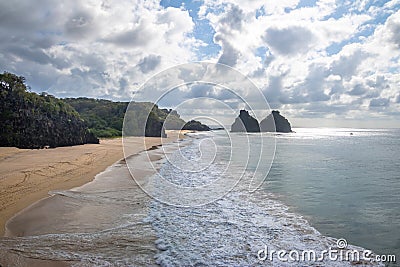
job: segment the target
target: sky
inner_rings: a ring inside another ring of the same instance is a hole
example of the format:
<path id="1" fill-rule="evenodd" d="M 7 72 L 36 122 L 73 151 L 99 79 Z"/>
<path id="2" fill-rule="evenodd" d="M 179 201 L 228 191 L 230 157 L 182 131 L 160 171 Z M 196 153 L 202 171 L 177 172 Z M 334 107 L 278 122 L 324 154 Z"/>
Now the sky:
<path id="1" fill-rule="evenodd" d="M 67 1 L 41 0 L 0 0 L 0 72 L 7 71 L 24 77 L 33 92 L 47 92 L 58 97 L 84 97 L 103 98 L 118 101 L 130 101 L 141 88 L 144 83 L 159 73 L 177 65 L 193 62 L 224 63 L 251 80 L 272 109 L 279 109 L 296 127 L 360 127 L 365 128 L 400 127 L 400 0 L 342 0 L 252 0 L 248 1 L 230 0 L 161 1 L 145 0 L 71 0 Z M 193 97 L 213 97 L 229 106 L 236 116 L 243 104 L 236 102 L 232 94 L 226 94 L 214 86 L 196 84 L 185 87 L 181 101 Z M 193 106 L 192 114 L 203 115 L 213 113 L 227 124 L 231 118 L 223 120 L 225 110 L 218 110 L 218 101 L 209 101 L 205 112 L 200 102 Z M 241 88 L 239 94 L 256 96 L 252 88 Z M 257 103 L 251 101 L 250 106 L 261 117 L 267 114 L 257 108 Z M 159 88 L 152 88 L 154 96 L 163 91 Z M 166 101 L 165 105 L 174 109 L 174 103 Z"/>

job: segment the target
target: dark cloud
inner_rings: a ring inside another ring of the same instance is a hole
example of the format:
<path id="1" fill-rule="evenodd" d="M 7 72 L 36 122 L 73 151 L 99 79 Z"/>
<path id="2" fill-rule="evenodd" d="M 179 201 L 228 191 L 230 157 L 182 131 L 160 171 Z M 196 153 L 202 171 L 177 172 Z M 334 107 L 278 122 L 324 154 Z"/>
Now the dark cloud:
<path id="1" fill-rule="evenodd" d="M 285 55 L 292 55 L 301 53 L 305 53 L 309 50 L 311 46 L 314 41 L 315 37 L 312 32 L 308 29 L 304 27 L 296 26 L 291 27 L 282 29 L 272 28 L 267 30 L 263 38 L 269 45 L 272 49 L 280 54 Z"/>
<path id="2" fill-rule="evenodd" d="M 189 99 L 190 98 L 209 97 L 210 94 L 212 90 L 213 85 L 203 84 L 195 84 L 190 87 Z"/>
<path id="3" fill-rule="evenodd" d="M 120 90 L 123 91 L 125 91 L 128 87 L 128 83 L 127 79 L 123 78 L 122 77 L 119 81 Z"/>
<path id="4" fill-rule="evenodd" d="M 266 69 L 264 67 L 260 67 L 258 68 L 249 75 L 250 77 L 255 78 L 259 78 L 266 77 Z"/>
<path id="5" fill-rule="evenodd" d="M 377 89 L 371 89 L 373 90 L 368 90 L 364 96 L 362 97 L 365 99 L 378 98 L 380 96 L 381 92 L 381 90 Z"/>
<path id="6" fill-rule="evenodd" d="M 309 66 L 309 71 L 307 77 L 305 77 L 304 82 L 292 87 L 288 90 L 281 91 L 280 95 L 279 100 L 282 104 L 298 104 L 312 102 L 322 102 L 330 100 L 332 94 L 328 95 L 325 93 L 326 83 L 326 77 L 329 76 L 329 71 L 323 65 L 317 64 L 313 64 Z"/>
<path id="7" fill-rule="evenodd" d="M 13 1 L 0 1 L 0 28 L 5 29 L 14 33 L 14 34 L 25 33 L 30 34 L 35 33 L 34 31 L 39 29 L 45 31 L 45 30 L 54 29 L 59 23 L 61 18 L 54 17 L 51 12 L 46 13 L 42 11 L 44 7 L 54 6 L 54 2 L 50 0 L 39 0 L 32 2 L 33 1 L 17 0 Z"/>
<path id="8" fill-rule="evenodd" d="M 355 50 L 351 55 L 347 56 L 342 56 L 337 60 L 332 63 L 331 70 L 332 74 L 339 75 L 342 77 L 346 78 L 350 78 L 355 74 L 358 67 L 363 60 L 363 59 L 367 57 L 367 55 L 360 50 Z"/>
<path id="9" fill-rule="evenodd" d="M 263 91 L 263 93 L 266 99 L 270 104 L 273 103 L 280 103 L 279 99 L 281 96 L 281 92 L 283 89 L 282 85 L 282 81 L 283 77 L 281 76 L 276 76 L 270 75 L 268 79 L 268 85 Z"/>
<path id="10" fill-rule="evenodd" d="M 139 68 L 142 72 L 143 73 L 147 73 L 154 70 L 161 62 L 161 56 L 157 55 L 150 55 L 140 60 L 139 65 L 138 63 Z"/>
<path id="11" fill-rule="evenodd" d="M 7 50 L 15 56 L 18 57 L 23 60 L 35 62 L 41 64 L 46 64 L 50 63 L 51 59 L 50 58 L 43 50 L 37 49 L 32 49 L 28 47 L 16 46 L 14 47 L 9 47 Z"/>
<path id="12" fill-rule="evenodd" d="M 390 88 L 388 81 L 385 76 L 381 75 L 377 75 L 375 81 L 368 80 L 367 82 L 368 86 L 381 90 Z"/>
<path id="13" fill-rule="evenodd" d="M 68 20 L 66 22 L 64 27 L 67 36 L 77 39 L 83 39 L 94 33 L 96 28 L 92 15 L 88 12 L 84 11 L 80 11 L 70 16 Z"/>
<path id="14" fill-rule="evenodd" d="M 390 19 L 388 22 L 387 27 L 388 30 L 390 35 L 390 41 L 394 43 L 394 45 L 398 48 L 400 48 L 400 21 L 395 21 L 394 19 Z"/>
<path id="15" fill-rule="evenodd" d="M 334 81 L 330 89 L 329 95 L 332 97 L 335 95 L 338 95 L 344 91 L 345 91 L 344 85 L 343 85 L 342 81 Z"/>
<path id="16" fill-rule="evenodd" d="M 243 12 L 239 7 L 235 5 L 231 5 L 227 12 L 225 14 L 219 21 L 219 23 L 223 26 L 221 27 L 232 29 L 230 30 L 235 30 L 240 31 L 242 28 L 242 24 L 244 17 L 245 16 Z"/>
<path id="17" fill-rule="evenodd" d="M 371 100 L 369 106 L 372 107 L 385 107 L 389 106 L 389 101 L 390 103 L 389 99 L 385 98 L 376 98 Z"/>
<path id="18" fill-rule="evenodd" d="M 87 53 L 82 54 L 78 51 L 76 51 L 77 58 L 79 61 L 80 65 L 85 66 L 86 66 L 89 68 L 97 70 L 98 72 L 102 72 L 106 71 L 106 63 L 104 59 L 97 54 L 85 54 Z"/>
<path id="19" fill-rule="evenodd" d="M 323 71 L 317 75 L 315 71 L 311 71 L 307 78 L 305 83 L 289 89 L 291 90 L 283 88 L 283 81 L 285 74 L 280 75 L 282 76 L 270 76 L 269 79 L 268 85 L 263 91 L 264 95 L 271 106 L 278 104 L 299 104 L 311 102 L 317 102 L 326 101 L 330 99 L 331 97 L 325 94 L 323 89 L 324 81 Z"/>
<path id="20" fill-rule="evenodd" d="M 140 25 L 136 27 L 136 28 L 124 31 L 113 35 L 105 40 L 106 41 L 113 43 L 119 46 L 126 47 L 133 47 L 144 46 L 150 42 L 153 38 L 150 31 L 143 25 Z"/>
<path id="21" fill-rule="evenodd" d="M 188 98 L 196 98 L 205 97 L 228 102 L 240 99 L 238 97 L 238 96 L 231 91 L 227 89 L 213 85 L 209 84 L 195 84 L 191 86 L 190 87 L 190 92 L 188 96 Z M 225 100 L 230 100 L 228 101 Z"/>
<path id="22" fill-rule="evenodd" d="M 400 103 L 400 94 L 399 94 L 396 99 L 396 103 Z"/>
<path id="23" fill-rule="evenodd" d="M 353 89 L 346 93 L 353 96 L 359 96 L 364 95 L 367 91 L 363 85 L 361 84 L 357 84 Z"/>
<path id="24" fill-rule="evenodd" d="M 219 59 L 218 58 L 218 63 L 224 64 L 229 66 L 234 67 L 237 63 L 238 59 L 240 55 L 239 51 L 238 51 L 229 43 L 225 41 L 223 41 L 222 44 L 222 51 L 223 51 Z M 216 37 L 216 41 L 217 40 L 220 38 Z"/>
<path id="25" fill-rule="evenodd" d="M 218 22 L 218 27 L 217 32 L 214 36 L 214 42 L 220 45 L 222 49 L 222 53 L 218 60 L 218 64 L 219 63 L 234 67 L 237 63 L 238 59 L 241 55 L 230 41 L 233 31 L 238 31 L 242 30 L 243 23 L 245 15 L 243 11 L 239 7 L 235 5 L 229 5 L 229 7 L 226 11 L 221 17 Z"/>
<path id="26" fill-rule="evenodd" d="M 319 91 L 312 91 L 309 96 L 310 96 L 310 100 L 315 102 L 326 101 L 330 100 L 330 96 L 325 94 L 322 90 L 317 90 Z"/>
<path id="27" fill-rule="evenodd" d="M 330 96 L 325 94 L 324 90 L 325 88 L 326 81 L 324 80 L 329 76 L 329 72 L 326 69 L 324 65 L 316 64 L 312 64 L 309 68 L 309 73 L 305 80 L 304 87 L 303 91 L 304 91 L 307 96 L 309 100 L 318 102 L 319 101 L 326 101 L 330 99 Z"/>

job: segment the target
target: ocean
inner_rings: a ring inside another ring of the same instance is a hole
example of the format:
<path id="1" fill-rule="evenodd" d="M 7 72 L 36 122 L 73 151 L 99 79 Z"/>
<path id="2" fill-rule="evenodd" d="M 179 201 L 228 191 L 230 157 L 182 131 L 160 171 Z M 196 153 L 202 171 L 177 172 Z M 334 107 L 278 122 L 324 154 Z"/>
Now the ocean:
<path id="1" fill-rule="evenodd" d="M 400 237 L 398 228 L 400 221 L 400 173 L 400 158 L 397 154 L 400 147 L 400 130 L 338 129 L 314 129 L 298 128 L 294 134 L 232 134 L 222 131 L 191 134 L 180 144 L 170 144 L 125 160 L 135 177 L 139 165 L 146 159 L 166 154 L 164 158 L 152 163 L 159 172 L 147 176 L 146 182 L 136 180 L 142 189 L 140 194 L 124 162 L 115 163 L 88 185 L 72 190 L 53 192 L 53 201 L 64 203 L 50 229 L 45 228 L 39 235 L 0 239 L 0 259 L 10 254 L 38 259 L 68 261 L 75 266 L 141 266 L 148 265 L 175 266 L 354 266 L 370 266 L 368 261 L 349 259 L 347 252 L 375 252 L 368 257 L 400 255 Z M 141 202 L 147 203 L 146 208 L 138 208 Z"/>

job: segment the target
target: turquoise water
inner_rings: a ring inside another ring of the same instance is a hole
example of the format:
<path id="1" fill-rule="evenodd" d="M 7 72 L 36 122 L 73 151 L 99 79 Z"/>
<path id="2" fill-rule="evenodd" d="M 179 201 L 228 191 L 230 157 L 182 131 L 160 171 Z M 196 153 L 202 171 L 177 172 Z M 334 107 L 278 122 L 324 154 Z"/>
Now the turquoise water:
<path id="1" fill-rule="evenodd" d="M 310 223 L 323 234 L 339 238 L 344 237 L 350 243 L 371 249 L 380 254 L 396 254 L 396 258 L 400 257 L 400 155 L 400 130 L 324 129 L 295 129 L 296 133 L 278 136 L 276 154 L 271 170 L 262 189 L 277 194 L 279 198 L 297 212 L 305 216 Z"/>
<path id="2" fill-rule="evenodd" d="M 149 152 L 152 156 L 166 154 L 166 158 L 156 162 L 160 169 L 158 174 L 149 176 L 143 187 L 150 196 L 138 192 L 124 162 L 115 163 L 91 183 L 78 189 L 54 192 L 55 197 L 47 201 L 50 206 L 55 201 L 67 210 L 52 215 L 60 219 L 56 230 L 35 236 L 0 238 L 0 264 L 11 254 L 18 257 L 10 262 L 18 263 L 19 256 L 47 260 L 67 260 L 74 266 L 142 266 L 158 264 L 162 266 L 336 266 L 354 267 L 354 262 L 333 260 L 325 258 L 321 261 L 282 261 L 278 260 L 260 261 L 258 252 L 266 247 L 271 250 L 299 251 L 312 250 L 319 252 L 337 247 L 337 238 L 345 238 L 350 245 L 346 249 L 361 251 L 368 248 L 379 254 L 399 254 L 400 190 L 400 160 L 397 154 L 400 147 L 400 130 L 315 129 L 295 129 L 297 133 L 270 135 L 236 133 L 231 135 L 223 131 L 192 134 L 186 140 L 184 145 L 170 144 Z M 127 158 L 126 162 L 136 169 L 148 155 L 144 152 L 136 157 Z M 271 166 L 270 172 L 257 191 L 249 191 L 249 185 L 258 185 L 254 172 L 264 177 Z M 148 203 L 148 208 L 138 209 L 138 202 Z M 178 192 L 170 185 L 175 185 L 182 190 Z"/>
<path id="3" fill-rule="evenodd" d="M 157 244 L 160 251 L 156 256 L 157 262 L 163 266 L 186 265 L 251 266 L 259 264 L 254 256 L 262 244 L 281 249 L 319 249 L 330 246 L 329 238 L 345 238 L 349 244 L 369 249 L 380 255 L 399 255 L 399 243 L 400 201 L 398 193 L 400 188 L 399 159 L 396 155 L 400 147 L 400 130 L 326 129 L 295 129 L 296 133 L 275 135 L 276 151 L 270 171 L 265 181 L 256 192 L 250 193 L 247 186 L 252 173 L 265 174 L 268 170 L 274 145 L 271 141 L 271 134 L 265 134 L 260 141 L 260 134 L 235 133 L 227 137 L 225 132 L 216 132 L 198 136 L 200 140 L 211 139 L 217 148 L 214 162 L 206 169 L 199 173 L 191 172 L 176 174 L 173 164 L 167 163 L 161 170 L 164 177 L 177 184 L 188 185 L 194 181 L 198 184 L 207 183 L 221 176 L 225 178 L 227 188 L 241 173 L 241 168 L 245 165 L 247 169 L 242 181 L 237 184 L 233 190 L 218 200 L 201 207 L 191 208 L 181 208 L 155 202 L 151 209 L 150 219 L 159 238 Z M 199 149 L 205 153 L 212 150 L 213 146 L 205 144 L 203 148 L 197 149 L 202 142 L 195 140 L 191 146 L 184 148 L 181 152 L 183 156 L 199 154 Z M 349 266 L 344 262 L 327 262 L 314 264 L 308 261 L 304 266 Z M 219 165 L 224 166 L 228 162 L 237 167 L 224 174 L 213 168 Z M 269 262 L 269 266 L 297 266 L 298 263 Z M 264 153 L 257 168 L 258 157 L 257 148 L 261 148 Z M 236 150 L 232 157 L 228 157 L 229 152 Z M 165 194 L 165 190 L 161 189 L 159 194 Z M 170 197 L 181 198 L 177 195 Z"/>

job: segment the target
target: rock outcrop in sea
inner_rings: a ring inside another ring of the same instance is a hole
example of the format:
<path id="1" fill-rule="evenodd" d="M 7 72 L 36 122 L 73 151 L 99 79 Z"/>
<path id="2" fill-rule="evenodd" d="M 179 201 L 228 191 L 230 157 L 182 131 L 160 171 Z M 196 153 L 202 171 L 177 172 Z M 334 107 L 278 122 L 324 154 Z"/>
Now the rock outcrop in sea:
<path id="1" fill-rule="evenodd" d="M 240 110 L 240 114 L 239 115 L 235 120 L 231 127 L 231 132 L 260 132 L 260 127 L 258 121 L 247 112 L 249 111 L 244 110 Z"/>
<path id="2" fill-rule="evenodd" d="M 209 131 L 211 130 L 209 126 L 206 125 L 201 123 L 201 122 L 193 120 L 192 120 L 188 122 L 182 127 L 182 130 L 202 131 Z"/>
<path id="3" fill-rule="evenodd" d="M 260 122 L 260 123 L 245 110 L 240 110 L 240 114 L 235 120 L 231 127 L 231 132 L 277 132 L 288 133 L 292 132 L 290 123 L 284 116 L 280 115 L 280 112 L 276 110 L 272 111 L 267 117 Z"/>
<path id="4" fill-rule="evenodd" d="M 290 123 L 284 116 L 280 115 L 280 111 L 275 110 L 264 119 L 260 122 L 260 130 L 263 132 L 277 132 L 288 133 L 292 132 L 291 126 Z"/>

